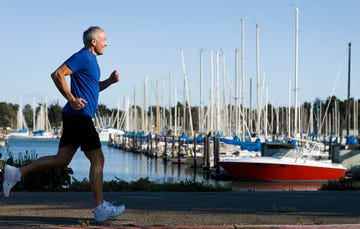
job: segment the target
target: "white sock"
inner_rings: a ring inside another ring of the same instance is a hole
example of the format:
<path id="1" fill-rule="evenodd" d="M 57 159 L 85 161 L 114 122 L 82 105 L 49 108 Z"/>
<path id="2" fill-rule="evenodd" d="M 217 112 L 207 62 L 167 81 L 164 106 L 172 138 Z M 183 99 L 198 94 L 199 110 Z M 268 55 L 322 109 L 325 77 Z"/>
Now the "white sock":
<path id="1" fill-rule="evenodd" d="M 95 207 L 95 210 L 100 210 L 101 206 L 104 204 L 104 200 L 102 203 Z"/>
<path id="2" fill-rule="evenodd" d="M 20 181 L 22 176 L 20 170 L 20 168 L 17 168 L 16 171 L 16 177 L 17 181 Z"/>

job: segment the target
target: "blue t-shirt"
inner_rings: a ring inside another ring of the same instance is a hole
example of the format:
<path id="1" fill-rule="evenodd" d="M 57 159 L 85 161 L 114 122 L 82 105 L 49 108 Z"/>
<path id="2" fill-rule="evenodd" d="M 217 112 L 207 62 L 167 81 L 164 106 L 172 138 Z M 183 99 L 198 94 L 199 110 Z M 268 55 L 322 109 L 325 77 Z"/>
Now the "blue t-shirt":
<path id="1" fill-rule="evenodd" d="M 75 110 L 71 108 L 69 102 L 63 107 L 63 112 L 67 113 L 78 114 L 87 116 L 94 117 L 96 112 L 98 102 L 99 92 L 100 69 L 95 55 L 85 48 L 83 48 L 68 59 L 64 63 L 72 70 L 70 86 L 71 93 L 77 98 L 84 98 L 87 102 L 82 110 Z"/>

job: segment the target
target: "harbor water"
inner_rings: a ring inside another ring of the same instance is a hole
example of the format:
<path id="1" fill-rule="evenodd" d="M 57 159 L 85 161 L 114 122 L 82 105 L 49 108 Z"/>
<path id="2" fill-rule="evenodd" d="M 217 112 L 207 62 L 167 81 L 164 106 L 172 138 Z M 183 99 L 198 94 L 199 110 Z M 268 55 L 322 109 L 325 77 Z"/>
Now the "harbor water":
<path id="1" fill-rule="evenodd" d="M 128 182 L 135 181 L 141 178 L 148 178 L 153 181 L 161 183 L 168 181 L 176 182 L 177 181 L 194 180 L 199 182 L 229 184 L 236 190 L 245 191 L 315 191 L 320 188 L 321 183 L 297 182 L 255 182 L 233 181 L 217 181 L 210 179 L 204 179 L 202 168 L 195 170 L 186 165 L 173 164 L 169 161 L 165 161 L 161 159 L 150 158 L 142 154 L 129 152 L 110 147 L 104 142 L 102 146 L 105 158 L 104 175 L 104 180 L 109 181 L 118 179 L 123 180 Z M 39 157 L 56 154 L 59 139 L 22 138 L 11 138 L 7 140 L 7 147 L 0 147 L 0 151 L 3 155 L 1 159 L 7 159 L 10 153 L 16 158 L 22 157 L 26 152 L 30 154 L 35 154 Z M 73 177 L 78 180 L 82 180 L 88 177 L 90 163 L 83 153 L 82 153 L 79 148 L 69 166 L 74 171 Z"/>

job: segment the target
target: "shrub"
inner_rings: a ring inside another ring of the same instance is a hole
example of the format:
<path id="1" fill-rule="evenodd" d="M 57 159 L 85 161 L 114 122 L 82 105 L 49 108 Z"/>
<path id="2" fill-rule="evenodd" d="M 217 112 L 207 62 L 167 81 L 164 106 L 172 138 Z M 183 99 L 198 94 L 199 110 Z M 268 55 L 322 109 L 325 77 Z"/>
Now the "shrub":
<path id="1" fill-rule="evenodd" d="M 73 174 L 73 170 L 67 166 L 63 168 L 53 168 L 32 172 L 22 177 L 22 180 L 15 185 L 12 190 L 17 191 L 52 191 L 63 190 L 64 188 L 69 186 L 71 182 L 71 178 L 70 174 Z M 9 151 L 9 156 L 7 160 L 6 159 L 6 164 L 12 165 L 18 167 L 26 165 L 37 159 L 38 154 L 34 151 L 30 152 L 26 150 L 25 154 L 19 153 L 18 159 L 14 159 L 13 154 Z"/>

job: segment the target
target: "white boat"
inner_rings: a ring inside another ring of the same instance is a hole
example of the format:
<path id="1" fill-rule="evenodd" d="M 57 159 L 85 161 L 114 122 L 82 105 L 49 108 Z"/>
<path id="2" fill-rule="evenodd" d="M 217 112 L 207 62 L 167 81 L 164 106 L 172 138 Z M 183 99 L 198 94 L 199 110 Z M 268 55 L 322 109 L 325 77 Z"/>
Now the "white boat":
<path id="1" fill-rule="evenodd" d="M 9 132 L 9 134 L 7 136 L 10 138 L 27 138 L 29 137 L 29 133 L 28 129 L 24 129 L 26 128 L 22 129 L 21 129 L 14 131 Z"/>
<path id="2" fill-rule="evenodd" d="M 122 130 L 111 127 L 105 127 L 107 128 L 102 128 L 98 130 L 99 137 L 101 142 L 107 142 L 111 139 L 114 139 L 114 136 L 121 135 L 125 134 L 124 133 Z"/>
<path id="3" fill-rule="evenodd" d="M 52 138 L 56 138 L 56 135 L 55 135 L 51 132 L 43 130 L 36 130 L 38 131 L 33 131 L 31 136 L 29 137 L 32 138 L 45 138 L 47 139 Z"/>
<path id="4" fill-rule="evenodd" d="M 5 147 L 7 142 L 5 136 L 4 135 L 0 137 L 0 147 Z"/>

